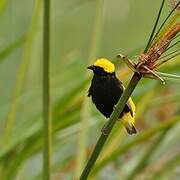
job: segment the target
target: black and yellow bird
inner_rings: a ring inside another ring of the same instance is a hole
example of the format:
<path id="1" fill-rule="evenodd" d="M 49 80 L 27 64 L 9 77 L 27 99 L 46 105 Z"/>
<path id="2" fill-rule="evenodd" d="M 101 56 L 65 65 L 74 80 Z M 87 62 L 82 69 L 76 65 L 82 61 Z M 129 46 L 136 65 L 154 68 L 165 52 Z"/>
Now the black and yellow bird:
<path id="1" fill-rule="evenodd" d="M 113 111 L 115 105 L 116 105 L 124 90 L 124 88 L 122 82 L 116 77 L 114 64 L 112 63 L 108 60 L 104 58 L 100 58 L 102 59 L 97 59 L 94 64 L 88 67 L 88 69 L 92 70 L 94 74 L 91 84 L 91 85 L 88 91 L 88 97 L 91 97 L 93 102 L 98 110 L 108 119 Z M 127 103 L 124 108 L 124 109 L 119 118 L 125 127 L 128 133 L 131 134 L 135 134 L 136 130 L 134 125 L 135 115 L 135 106 L 131 98 L 130 97 Z"/>

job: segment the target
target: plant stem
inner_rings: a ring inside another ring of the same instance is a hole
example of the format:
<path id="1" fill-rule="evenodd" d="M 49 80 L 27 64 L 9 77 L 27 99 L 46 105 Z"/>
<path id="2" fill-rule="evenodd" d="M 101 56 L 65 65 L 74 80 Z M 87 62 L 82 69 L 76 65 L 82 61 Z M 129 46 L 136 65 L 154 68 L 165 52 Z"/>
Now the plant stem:
<path id="1" fill-rule="evenodd" d="M 50 98 L 50 73 L 50 0 L 45 0 L 44 3 L 44 17 L 43 22 L 44 20 L 43 27 L 43 116 L 44 136 L 44 145 L 43 164 L 43 179 L 46 180 L 50 180 L 51 170 L 51 133 L 52 129 L 51 122 L 51 117 Z"/>
<path id="2" fill-rule="evenodd" d="M 139 74 L 135 73 L 134 74 L 128 86 L 123 93 L 120 99 L 117 104 L 115 109 L 112 113 L 108 122 L 106 126 L 106 134 L 102 133 L 89 160 L 80 178 L 80 180 L 86 180 L 96 161 L 107 139 L 112 129 L 115 124 L 116 120 L 118 119 L 119 115 L 123 110 L 125 106 L 125 105 L 132 93 L 138 83 L 141 78 L 141 77 Z"/>
<path id="3" fill-rule="evenodd" d="M 156 73 L 161 76 L 163 78 L 171 79 L 175 79 L 180 80 L 180 75 L 171 74 L 159 72 Z"/>
<path id="4" fill-rule="evenodd" d="M 153 29 L 150 36 L 146 47 L 144 51 L 144 52 L 148 52 L 147 51 L 152 41 L 155 31 L 159 21 L 161 14 L 165 1 L 166 0 L 163 0 L 161 4 L 161 6 L 159 10 L 158 15 L 155 22 Z"/>

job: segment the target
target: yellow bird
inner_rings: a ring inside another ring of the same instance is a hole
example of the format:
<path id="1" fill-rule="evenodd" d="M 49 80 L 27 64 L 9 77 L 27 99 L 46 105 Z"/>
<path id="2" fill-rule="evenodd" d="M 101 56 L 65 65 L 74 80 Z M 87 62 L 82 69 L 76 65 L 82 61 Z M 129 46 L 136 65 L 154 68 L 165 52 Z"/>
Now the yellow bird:
<path id="1" fill-rule="evenodd" d="M 124 90 L 124 87 L 121 81 L 116 77 L 114 64 L 109 61 L 110 60 L 103 58 L 101 58 L 96 60 L 94 64 L 88 67 L 88 69 L 92 70 L 94 75 L 91 82 L 91 85 L 88 91 L 88 96 L 92 98 L 92 100 L 98 110 L 108 119 L 113 111 L 115 105 L 116 105 Z M 136 133 L 136 129 L 134 125 L 135 117 L 135 105 L 130 97 L 128 101 L 125 106 L 123 111 L 120 115 L 120 119 L 129 134 L 134 134 Z"/>

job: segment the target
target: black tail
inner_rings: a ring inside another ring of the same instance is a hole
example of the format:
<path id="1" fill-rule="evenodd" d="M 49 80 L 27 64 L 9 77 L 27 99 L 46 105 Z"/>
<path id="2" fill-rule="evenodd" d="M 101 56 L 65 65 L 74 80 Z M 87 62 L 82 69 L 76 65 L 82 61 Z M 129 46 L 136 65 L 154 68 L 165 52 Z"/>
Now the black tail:
<path id="1" fill-rule="evenodd" d="M 135 126 L 132 124 L 127 127 L 126 128 L 126 129 L 128 133 L 128 134 L 133 135 L 131 134 L 136 134 L 137 132 Z"/>

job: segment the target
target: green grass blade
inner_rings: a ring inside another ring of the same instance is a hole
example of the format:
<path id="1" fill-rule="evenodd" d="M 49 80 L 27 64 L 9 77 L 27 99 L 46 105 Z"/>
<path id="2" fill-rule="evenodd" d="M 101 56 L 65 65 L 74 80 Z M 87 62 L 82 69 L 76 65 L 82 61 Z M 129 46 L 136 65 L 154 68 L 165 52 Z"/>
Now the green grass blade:
<path id="1" fill-rule="evenodd" d="M 163 78 L 168 79 L 180 80 L 180 75 L 169 74 L 167 73 L 157 72 L 157 74 Z"/>
<path id="2" fill-rule="evenodd" d="M 3 60 L 17 49 L 22 46 L 25 42 L 26 38 L 24 36 L 20 38 L 11 44 L 7 47 L 0 51 L 0 62 L 4 61 Z"/>
<path id="3" fill-rule="evenodd" d="M 101 162 L 95 166 L 94 171 L 92 173 L 93 177 L 98 172 L 105 166 L 114 160 L 118 157 L 119 157 L 125 153 L 129 151 L 128 150 L 139 144 L 144 142 L 148 139 L 149 139 L 154 136 L 154 135 L 167 128 L 174 125 L 175 124 L 179 122 L 180 116 L 178 116 L 172 119 L 159 124 L 157 126 L 146 131 L 141 133 L 134 138 L 134 139 L 130 141 L 126 144 L 125 145 L 120 147 L 117 149 L 105 159 Z"/>
<path id="4" fill-rule="evenodd" d="M 53 105 L 53 115 L 54 127 L 53 125 L 54 130 L 52 131 L 57 131 L 65 126 L 71 122 L 67 121 L 66 121 L 63 119 L 68 110 L 72 111 L 74 107 L 81 105 L 82 104 L 77 104 L 76 98 L 80 99 L 79 96 L 82 92 L 85 87 L 89 81 L 88 80 L 84 80 L 86 81 L 81 82 L 69 91 L 67 94 L 63 95 L 63 98 L 59 98 L 57 102 Z M 27 141 L 32 138 L 34 137 L 34 139 L 38 139 L 41 134 L 40 128 L 41 130 L 40 120 L 40 116 L 39 114 L 34 117 L 31 118 L 33 118 L 33 122 L 31 119 L 27 119 L 28 126 L 27 130 L 23 133 L 23 136 L 21 132 L 20 134 L 17 132 L 15 137 L 12 140 L 11 144 L 6 144 L 6 146 L 5 147 L 2 142 L 1 146 L 2 144 L 2 148 L 0 150 L 0 159 L 6 158 L 7 155 L 8 157 L 8 153 L 14 149 L 20 144 L 27 140 Z M 62 119 L 62 121 L 59 121 L 59 119 Z M 34 122 L 37 122 L 35 125 Z M 30 130 L 30 131 L 28 130 L 29 128 Z M 61 107 L 63 106 L 64 108 Z M 22 130 L 21 126 L 20 127 Z"/>
<path id="5" fill-rule="evenodd" d="M 155 141 L 156 142 L 152 142 L 152 143 L 145 153 L 146 154 L 142 155 L 141 159 L 140 160 L 131 173 L 128 175 L 127 180 L 130 180 L 136 178 L 137 175 L 145 169 L 148 164 L 150 159 L 156 150 L 161 144 L 166 137 L 171 127 L 172 126 L 168 127 L 169 128 L 163 130 L 163 132 L 161 132 L 159 136 Z"/>
<path id="6" fill-rule="evenodd" d="M 152 179 L 154 180 L 158 180 L 164 178 L 162 177 L 166 177 L 166 175 L 170 172 L 172 172 L 172 170 L 180 165 L 180 155 L 178 152 L 177 154 L 173 156 L 170 160 L 163 165 L 164 166 L 159 169 L 161 170 L 159 170 L 153 175 Z"/>
<path id="7" fill-rule="evenodd" d="M 39 22 L 40 18 L 37 17 L 40 17 L 41 7 L 41 0 L 37 0 L 39 1 L 36 1 L 32 18 L 32 22 L 30 26 L 29 32 L 28 32 L 22 59 L 22 61 L 20 64 L 17 75 L 16 80 L 15 88 L 14 91 L 11 104 L 10 106 L 9 113 L 8 111 L 4 132 L 4 143 L 7 144 L 12 134 L 12 130 L 16 114 L 17 106 L 17 101 L 21 93 L 23 86 L 25 78 L 25 76 L 27 72 L 28 65 L 30 60 L 31 52 L 33 45 L 35 36 L 37 32 L 37 25 Z"/>

